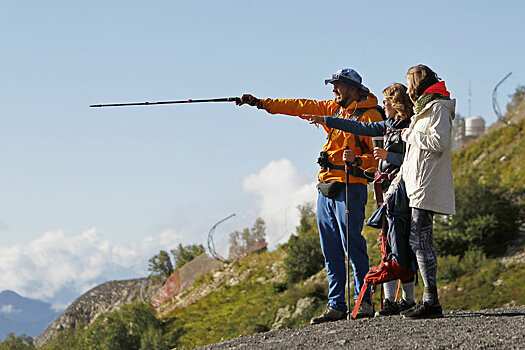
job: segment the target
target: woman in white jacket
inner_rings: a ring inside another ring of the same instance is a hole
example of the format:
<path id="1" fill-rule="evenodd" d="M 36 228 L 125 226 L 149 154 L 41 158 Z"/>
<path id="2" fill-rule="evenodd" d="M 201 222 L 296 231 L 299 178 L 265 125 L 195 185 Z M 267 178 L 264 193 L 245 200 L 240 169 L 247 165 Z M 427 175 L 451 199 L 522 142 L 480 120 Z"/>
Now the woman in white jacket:
<path id="1" fill-rule="evenodd" d="M 408 94 L 414 103 L 414 110 L 415 114 L 409 127 L 402 132 L 402 138 L 406 143 L 407 151 L 397 181 L 401 178 L 404 180 L 411 209 L 411 222 L 410 245 L 416 256 L 424 284 L 424 291 L 423 300 L 412 308 L 401 313 L 405 318 L 419 318 L 440 317 L 444 316 L 438 299 L 436 282 L 437 268 L 437 256 L 433 236 L 433 217 L 434 213 L 451 215 L 455 213 L 455 205 L 451 158 L 451 139 L 452 121 L 455 116 L 455 100 L 450 100 L 450 93 L 446 90 L 445 85 L 429 67 L 423 65 L 419 65 L 409 69 L 407 73 Z"/>

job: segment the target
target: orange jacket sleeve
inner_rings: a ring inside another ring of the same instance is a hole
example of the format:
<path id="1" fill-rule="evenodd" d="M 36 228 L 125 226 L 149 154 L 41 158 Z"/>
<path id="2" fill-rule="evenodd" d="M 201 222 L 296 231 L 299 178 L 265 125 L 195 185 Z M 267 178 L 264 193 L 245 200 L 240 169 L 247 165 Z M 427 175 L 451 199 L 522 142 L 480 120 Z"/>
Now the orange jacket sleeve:
<path id="1" fill-rule="evenodd" d="M 333 101 L 320 101 L 304 99 L 272 99 L 268 98 L 268 99 L 261 100 L 262 104 L 262 109 L 264 109 L 271 114 L 283 114 L 296 116 L 311 115 L 321 115 L 319 116 L 333 115 L 338 107 Z"/>

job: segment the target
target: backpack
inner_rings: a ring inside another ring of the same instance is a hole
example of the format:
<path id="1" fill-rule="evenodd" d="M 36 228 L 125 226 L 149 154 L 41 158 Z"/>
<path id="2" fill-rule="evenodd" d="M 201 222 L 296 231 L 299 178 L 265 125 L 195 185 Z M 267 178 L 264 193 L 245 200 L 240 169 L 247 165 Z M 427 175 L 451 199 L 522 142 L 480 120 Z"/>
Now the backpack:
<path id="1" fill-rule="evenodd" d="M 393 280 L 398 279 L 405 281 L 412 279 L 415 275 L 417 271 L 417 266 L 415 256 L 409 245 L 411 211 L 409 206 L 409 202 L 406 192 L 404 181 L 400 180 L 397 187 L 392 195 L 390 195 L 385 203 L 381 205 L 366 223 L 370 227 L 381 228 L 379 239 L 379 246 L 382 258 L 380 264 L 375 267 L 371 268 L 365 276 L 363 285 L 351 316 L 355 319 L 360 305 L 369 285 L 374 289 L 376 285 Z"/>

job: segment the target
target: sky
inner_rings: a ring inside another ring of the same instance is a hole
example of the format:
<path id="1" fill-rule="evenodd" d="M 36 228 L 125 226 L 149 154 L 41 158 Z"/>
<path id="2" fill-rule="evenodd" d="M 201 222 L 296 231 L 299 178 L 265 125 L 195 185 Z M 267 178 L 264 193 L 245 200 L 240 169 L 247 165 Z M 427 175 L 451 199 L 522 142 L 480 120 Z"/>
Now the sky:
<path id="1" fill-rule="evenodd" d="M 497 121 L 492 108 L 492 89 L 509 71 L 513 73 L 498 89 L 498 102 L 503 111 L 516 87 L 525 84 L 525 50 L 522 21 L 525 5 L 522 1 L 395 1 L 190 1 L 27 1 L 1 1 L 0 6 L 0 290 L 11 289 L 23 295 L 51 302 L 59 309 L 90 288 L 106 280 L 147 276 L 147 260 L 161 249 L 169 250 L 180 244 L 206 244 L 208 232 L 215 223 L 235 212 L 236 216 L 216 227 L 216 245 L 224 250 L 229 232 L 251 226 L 259 215 L 266 221 L 270 247 L 285 242 L 298 223 L 297 205 L 316 201 L 317 156 L 326 138 L 322 131 L 295 117 L 271 115 L 251 107 L 224 103 L 108 108 L 88 108 L 90 104 L 227 97 L 251 93 L 257 97 L 331 99 L 334 94 L 323 81 L 340 68 L 353 68 L 361 74 L 364 83 L 377 97 L 391 83 L 404 82 L 407 68 L 422 63 L 430 66 L 443 79 L 457 103 L 457 112 L 467 118 L 469 113 L 482 116 L 489 125 Z"/>

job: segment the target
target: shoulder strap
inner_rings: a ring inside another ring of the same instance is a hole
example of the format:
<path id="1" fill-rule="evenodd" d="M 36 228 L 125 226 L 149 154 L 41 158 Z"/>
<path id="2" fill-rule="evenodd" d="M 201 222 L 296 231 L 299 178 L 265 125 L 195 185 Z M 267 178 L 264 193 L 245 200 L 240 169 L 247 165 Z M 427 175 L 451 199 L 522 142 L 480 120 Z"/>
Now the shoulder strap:
<path id="1" fill-rule="evenodd" d="M 357 108 L 354 113 L 355 118 L 357 118 L 353 120 L 358 120 L 365 112 L 371 109 L 375 109 L 376 110 L 380 113 L 382 120 L 386 120 L 387 118 L 385 113 L 383 109 L 378 105 L 377 105 L 369 108 Z"/>
<path id="2" fill-rule="evenodd" d="M 340 106 L 334 113 L 333 117 L 340 117 L 342 113 L 342 107 Z M 328 140 L 331 140 L 332 134 L 334 129 L 332 128 L 331 127 L 330 132 L 328 136 Z"/>

